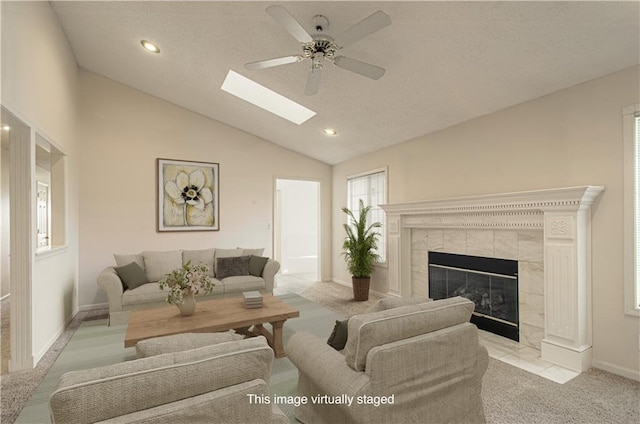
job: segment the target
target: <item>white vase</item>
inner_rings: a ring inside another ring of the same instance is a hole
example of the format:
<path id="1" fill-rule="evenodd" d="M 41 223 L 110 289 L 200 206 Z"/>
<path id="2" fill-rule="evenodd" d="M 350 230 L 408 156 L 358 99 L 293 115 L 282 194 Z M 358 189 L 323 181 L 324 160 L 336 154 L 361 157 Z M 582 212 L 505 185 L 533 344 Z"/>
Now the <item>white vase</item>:
<path id="1" fill-rule="evenodd" d="M 180 312 L 180 315 L 185 316 L 189 316 L 195 313 L 196 306 L 195 297 L 192 291 L 188 290 L 184 292 L 183 299 L 183 303 L 177 305 Z"/>

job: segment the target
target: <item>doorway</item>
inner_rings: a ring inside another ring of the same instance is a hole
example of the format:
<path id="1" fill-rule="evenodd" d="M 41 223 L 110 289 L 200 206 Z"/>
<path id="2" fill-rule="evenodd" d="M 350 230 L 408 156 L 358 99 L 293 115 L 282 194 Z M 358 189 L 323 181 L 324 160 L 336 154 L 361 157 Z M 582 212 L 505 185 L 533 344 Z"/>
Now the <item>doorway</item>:
<path id="1" fill-rule="evenodd" d="M 320 182 L 312 180 L 280 178 L 276 178 L 275 190 L 274 237 L 274 257 L 282 265 L 276 279 L 276 288 L 279 292 L 284 291 L 298 292 L 313 283 L 319 281 L 321 259 L 319 254 L 320 250 Z"/>

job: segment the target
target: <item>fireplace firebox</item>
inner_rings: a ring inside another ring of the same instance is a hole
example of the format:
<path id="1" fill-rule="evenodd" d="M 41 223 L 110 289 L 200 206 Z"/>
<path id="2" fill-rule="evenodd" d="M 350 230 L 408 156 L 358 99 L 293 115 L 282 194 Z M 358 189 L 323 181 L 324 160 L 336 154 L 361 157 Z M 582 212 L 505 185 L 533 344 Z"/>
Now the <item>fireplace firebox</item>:
<path id="1" fill-rule="evenodd" d="M 481 329 L 515 340 L 519 342 L 518 279 L 518 261 L 511 260 L 454 254 L 438 252 L 428 252 L 429 284 L 429 297 L 435 300 L 459 296 L 466 298 L 474 302 L 475 308 L 471 321 Z"/>

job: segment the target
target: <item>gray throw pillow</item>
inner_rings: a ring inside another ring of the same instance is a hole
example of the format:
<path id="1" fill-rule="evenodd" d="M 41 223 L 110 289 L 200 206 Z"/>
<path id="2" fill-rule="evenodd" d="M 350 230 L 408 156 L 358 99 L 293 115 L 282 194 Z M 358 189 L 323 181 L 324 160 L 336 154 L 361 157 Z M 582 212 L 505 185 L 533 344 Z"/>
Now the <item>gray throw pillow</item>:
<path id="1" fill-rule="evenodd" d="M 257 256 L 250 256 L 249 265 L 249 274 L 254 276 L 261 277 L 265 266 L 269 258 L 265 257 Z"/>
<path id="2" fill-rule="evenodd" d="M 133 289 L 149 282 L 146 275 L 144 270 L 136 262 L 132 262 L 124 266 L 114 268 L 126 288 Z"/>
<path id="3" fill-rule="evenodd" d="M 348 319 L 343 321 L 336 320 L 334 328 L 328 340 L 327 339 L 327 344 L 339 351 L 344 349 L 347 341 L 348 335 Z"/>
<path id="4" fill-rule="evenodd" d="M 241 256 L 237 257 L 218 258 L 216 265 L 216 278 L 221 279 L 232 276 L 236 276 L 249 275 L 249 266 L 250 256 Z"/>

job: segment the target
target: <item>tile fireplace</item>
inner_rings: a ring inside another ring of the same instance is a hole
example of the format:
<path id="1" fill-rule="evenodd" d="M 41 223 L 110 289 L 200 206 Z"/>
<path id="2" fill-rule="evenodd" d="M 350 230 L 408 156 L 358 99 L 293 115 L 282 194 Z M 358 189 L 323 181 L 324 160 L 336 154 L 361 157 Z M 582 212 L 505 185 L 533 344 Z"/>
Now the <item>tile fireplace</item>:
<path id="1" fill-rule="evenodd" d="M 591 206 L 605 189 L 601 186 L 573 187 L 380 205 L 387 213 L 388 245 L 388 288 L 390 296 L 430 295 L 429 252 L 503 259 L 517 261 L 518 279 L 518 309 L 519 341 L 540 350 L 542 359 L 576 371 L 587 370 L 591 364 L 591 284 L 590 261 Z"/>

